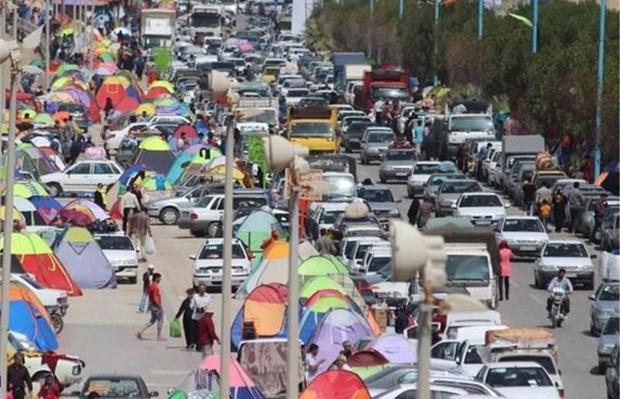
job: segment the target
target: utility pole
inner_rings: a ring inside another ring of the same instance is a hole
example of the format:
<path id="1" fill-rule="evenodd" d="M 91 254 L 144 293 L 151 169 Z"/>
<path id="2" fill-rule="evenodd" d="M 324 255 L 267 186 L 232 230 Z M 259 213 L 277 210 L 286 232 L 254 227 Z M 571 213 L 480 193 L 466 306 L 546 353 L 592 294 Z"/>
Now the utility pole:
<path id="1" fill-rule="evenodd" d="M 484 8 L 484 4 L 483 0 L 478 0 L 478 40 L 482 40 L 483 36 L 483 24 Z"/>
<path id="2" fill-rule="evenodd" d="M 539 11 L 539 0 L 533 0 L 532 7 L 532 25 L 533 23 L 532 30 L 532 53 L 536 54 L 538 49 L 538 27 Z"/>
<path id="3" fill-rule="evenodd" d="M 45 75 L 45 90 L 49 89 L 50 83 L 50 78 L 49 74 L 50 68 L 50 20 L 51 16 L 50 9 L 50 2 L 53 0 L 45 0 L 45 30 L 46 34 L 45 38 L 46 44 L 45 64 L 46 68 Z"/>
<path id="4" fill-rule="evenodd" d="M 599 32 L 598 45 L 597 81 L 596 105 L 595 124 L 595 138 L 594 175 L 595 179 L 600 176 L 601 168 L 601 147 L 602 125 L 602 109 L 603 93 L 604 71 L 605 36 L 606 0 L 600 0 Z"/>
<path id="5" fill-rule="evenodd" d="M 399 19 L 402 20 L 404 13 L 404 0 L 399 0 Z"/>

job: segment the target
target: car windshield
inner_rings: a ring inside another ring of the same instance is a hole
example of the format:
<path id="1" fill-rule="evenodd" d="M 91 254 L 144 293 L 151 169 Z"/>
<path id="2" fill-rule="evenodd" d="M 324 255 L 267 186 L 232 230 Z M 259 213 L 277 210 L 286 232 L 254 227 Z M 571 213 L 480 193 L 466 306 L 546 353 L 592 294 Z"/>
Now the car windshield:
<path id="1" fill-rule="evenodd" d="M 619 301 L 620 299 L 620 285 L 616 284 L 612 284 L 614 285 L 604 285 L 601 290 L 599 296 L 599 300 L 604 301 Z"/>
<path id="2" fill-rule="evenodd" d="M 486 256 L 481 255 L 449 254 L 446 261 L 446 272 L 448 281 L 453 282 L 460 280 L 488 281 L 490 277 L 489 274 L 489 262 Z"/>
<path id="3" fill-rule="evenodd" d="M 494 195 L 470 195 L 463 197 L 460 203 L 460 207 L 502 207 L 502 204 L 498 196 Z"/>
<path id="4" fill-rule="evenodd" d="M 39 282 L 32 278 L 27 274 L 23 274 L 22 273 L 21 278 L 27 282 L 33 287 L 36 289 L 45 289 Z"/>
<path id="5" fill-rule="evenodd" d="M 373 256 L 368 267 L 368 272 L 378 272 L 381 270 L 390 262 L 391 258 L 388 256 Z"/>
<path id="6" fill-rule="evenodd" d="M 620 322 L 619 324 L 620 319 L 617 317 L 611 317 L 605 325 L 605 326 L 602 332 L 602 335 L 618 335 L 620 331 Z"/>
<path id="7" fill-rule="evenodd" d="M 304 122 L 302 123 L 293 123 L 290 132 L 290 137 L 315 137 L 319 136 L 324 137 L 333 137 L 333 131 L 331 123 L 319 122 Z"/>
<path id="8" fill-rule="evenodd" d="M 373 246 L 376 246 L 380 245 L 379 242 L 373 241 L 375 242 L 361 243 L 357 246 L 357 251 L 355 255 L 355 259 L 359 260 L 363 260 L 369 248 Z"/>
<path id="9" fill-rule="evenodd" d="M 544 232 L 544 229 L 539 219 L 506 219 L 503 226 L 503 232 Z"/>
<path id="10" fill-rule="evenodd" d="M 331 189 L 327 194 L 329 196 L 355 197 L 356 193 L 356 189 L 354 179 L 350 176 L 327 176 L 323 175 L 323 180 L 330 183 Z"/>
<path id="11" fill-rule="evenodd" d="M 490 131 L 494 129 L 492 120 L 487 117 L 477 117 L 469 116 L 467 117 L 461 117 L 453 118 L 450 122 L 450 131 Z"/>
<path id="12" fill-rule="evenodd" d="M 141 397 L 145 392 L 141 392 L 137 381 L 133 379 L 112 378 L 108 379 L 90 379 L 84 389 L 87 397 L 90 393 L 95 392 L 99 398 Z"/>
<path id="13" fill-rule="evenodd" d="M 97 236 L 95 238 L 102 250 L 134 250 L 134 247 L 130 238 L 126 236 Z"/>
<path id="14" fill-rule="evenodd" d="M 394 199 L 390 190 L 388 189 L 368 189 L 362 188 L 357 191 L 357 196 L 369 202 L 394 202 Z"/>
<path id="15" fill-rule="evenodd" d="M 389 161 L 413 161 L 417 158 L 415 158 L 415 153 L 412 151 L 388 151 L 385 155 L 385 159 Z"/>
<path id="16" fill-rule="evenodd" d="M 327 211 L 327 210 L 323 212 L 322 212 L 320 217 L 319 224 L 333 224 L 340 215 L 344 213 L 344 211 L 342 210 L 333 210 Z"/>
<path id="17" fill-rule="evenodd" d="M 463 181 L 461 182 L 446 182 L 440 187 L 439 192 L 442 193 L 450 194 L 482 191 L 478 183 L 473 181 Z"/>
<path id="18" fill-rule="evenodd" d="M 416 164 L 413 174 L 431 174 L 439 171 L 439 164 Z"/>
<path id="19" fill-rule="evenodd" d="M 515 356 L 505 356 L 500 358 L 498 362 L 523 362 L 525 361 L 530 362 L 534 362 L 542 366 L 548 373 L 553 375 L 557 374 L 554 364 L 552 360 L 549 356 L 536 356 L 520 355 Z"/>
<path id="20" fill-rule="evenodd" d="M 203 246 L 198 259 L 206 259 L 210 260 L 223 258 L 223 244 L 210 244 L 208 243 Z M 245 255 L 243 249 L 240 244 L 233 244 L 233 259 L 244 259 Z"/>
<path id="21" fill-rule="evenodd" d="M 543 255 L 545 257 L 576 257 L 583 258 L 588 256 L 587 252 L 585 248 L 582 244 L 578 243 L 549 243 L 545 248 Z"/>
<path id="22" fill-rule="evenodd" d="M 394 99 L 403 100 L 407 99 L 407 89 L 391 88 L 375 88 L 373 91 L 373 100 L 388 99 Z"/>
<path id="23" fill-rule="evenodd" d="M 246 116 L 239 116 L 240 122 L 247 122 L 264 123 L 271 124 L 275 125 L 277 123 L 276 112 L 274 109 L 268 109 L 264 110 L 260 110 L 256 115 Z M 243 115 L 242 111 L 240 114 Z"/>
<path id="24" fill-rule="evenodd" d="M 494 368 L 489 371 L 486 378 L 486 383 L 494 387 L 531 387 L 552 386 L 552 382 L 542 367 L 508 367 L 504 368 Z"/>
<path id="25" fill-rule="evenodd" d="M 394 138 L 394 134 L 392 133 L 369 133 L 368 135 L 367 142 L 372 143 L 387 143 L 391 142 Z"/>
<path id="26" fill-rule="evenodd" d="M 303 97 L 309 94 L 307 89 L 289 89 L 287 92 L 287 97 Z"/>

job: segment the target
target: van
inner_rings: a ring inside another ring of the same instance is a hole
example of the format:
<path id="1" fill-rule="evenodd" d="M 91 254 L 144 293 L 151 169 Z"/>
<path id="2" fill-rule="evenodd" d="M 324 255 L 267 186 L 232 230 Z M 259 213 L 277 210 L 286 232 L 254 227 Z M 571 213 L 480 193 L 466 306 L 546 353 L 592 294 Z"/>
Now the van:
<path id="1" fill-rule="evenodd" d="M 476 299 L 487 305 L 490 309 L 495 309 L 497 305 L 498 297 L 496 278 L 492 265 L 490 256 L 485 244 L 480 244 L 458 243 L 460 244 L 446 244 L 446 272 L 447 278 L 446 287 L 463 287 L 470 293 L 471 297 Z"/>

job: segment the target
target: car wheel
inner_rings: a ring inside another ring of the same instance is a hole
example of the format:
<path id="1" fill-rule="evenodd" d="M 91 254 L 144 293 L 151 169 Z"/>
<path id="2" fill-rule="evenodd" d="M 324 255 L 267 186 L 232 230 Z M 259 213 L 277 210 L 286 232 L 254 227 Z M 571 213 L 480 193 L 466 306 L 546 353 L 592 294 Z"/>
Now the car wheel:
<path id="1" fill-rule="evenodd" d="M 379 178 L 381 183 L 384 184 L 386 183 L 386 181 L 385 177 L 380 175 L 380 177 Z"/>
<path id="2" fill-rule="evenodd" d="M 538 276 L 536 272 L 534 272 L 534 284 L 535 288 L 539 289 L 541 287 L 540 284 Z"/>
<path id="3" fill-rule="evenodd" d="M 47 186 L 49 192 L 52 197 L 59 197 L 63 191 L 61 186 L 57 183 L 49 183 Z"/>
<path id="4" fill-rule="evenodd" d="M 160 217 L 159 217 L 161 221 L 164 225 L 176 225 L 178 221 L 179 217 L 179 213 L 176 209 L 169 207 L 168 208 L 164 208 L 160 213 Z"/>
<path id="5" fill-rule="evenodd" d="M 137 277 L 130 277 L 129 279 L 129 283 L 132 284 L 136 284 L 137 282 Z"/>
<path id="6" fill-rule="evenodd" d="M 208 236 L 212 238 L 219 237 L 222 235 L 222 226 L 220 222 L 214 222 L 209 225 L 207 230 Z"/>
<path id="7" fill-rule="evenodd" d="M 54 331 L 57 336 L 63 330 L 64 324 L 62 316 L 57 312 L 53 312 L 50 316 L 50 320 L 51 320 Z"/>
<path id="8" fill-rule="evenodd" d="M 204 231 L 198 230 L 190 230 L 191 235 L 198 238 L 203 237 L 205 235 Z"/>
<path id="9" fill-rule="evenodd" d="M 590 325 L 590 333 L 593 337 L 597 337 L 598 336 L 598 332 L 594 326 L 594 325 L 592 322 Z"/>
<path id="10" fill-rule="evenodd" d="M 598 365 L 598 370 L 599 374 L 605 374 L 607 368 L 605 364 L 601 362 L 599 362 Z"/>

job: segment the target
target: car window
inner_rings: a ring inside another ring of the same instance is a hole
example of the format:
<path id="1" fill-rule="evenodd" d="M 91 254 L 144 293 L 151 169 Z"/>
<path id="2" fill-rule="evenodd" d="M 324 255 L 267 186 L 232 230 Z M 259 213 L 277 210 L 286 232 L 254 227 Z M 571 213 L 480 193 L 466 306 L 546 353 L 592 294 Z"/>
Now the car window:
<path id="1" fill-rule="evenodd" d="M 220 243 L 206 243 L 202 248 L 198 259 L 207 259 L 211 260 L 218 259 L 222 259 L 223 255 L 223 245 Z M 234 259 L 241 259 L 245 258 L 245 254 L 241 245 L 237 243 L 233 244 L 233 248 L 232 250 Z"/>
<path id="2" fill-rule="evenodd" d="M 543 254 L 544 257 L 578 257 L 582 258 L 588 256 L 585 248 L 582 244 L 578 243 L 551 243 L 546 245 Z"/>
<path id="3" fill-rule="evenodd" d="M 523 355 L 519 356 L 506 356 L 499 359 L 499 362 L 533 362 L 537 363 L 543 367 L 548 373 L 553 375 L 557 374 L 554 364 L 551 358 L 547 356 L 532 356 Z"/>
<path id="4" fill-rule="evenodd" d="M 392 133 L 369 133 L 367 138 L 367 142 L 372 143 L 387 143 L 391 142 L 394 138 L 394 134 Z"/>
<path id="5" fill-rule="evenodd" d="M 394 202 L 394 199 L 390 190 L 388 189 L 370 189 L 360 188 L 357 193 L 358 198 L 361 198 L 369 202 Z"/>
<path id="6" fill-rule="evenodd" d="M 401 376 L 398 380 L 398 383 L 401 384 L 413 383 L 416 382 L 417 378 L 417 372 L 415 371 L 409 371 Z"/>
<path id="7" fill-rule="evenodd" d="M 444 342 L 439 344 L 438 344 L 432 348 L 431 357 L 439 359 L 452 360 L 456 359 L 459 342 Z"/>
<path id="8" fill-rule="evenodd" d="M 391 161 L 413 161 L 416 159 L 415 154 L 413 151 L 404 150 L 402 151 L 391 151 L 393 150 L 389 151 L 385 154 L 385 159 Z"/>
<path id="9" fill-rule="evenodd" d="M 328 211 L 326 210 L 321 213 L 319 220 L 319 224 L 334 224 L 339 215 L 340 216 L 345 212 L 342 210 L 334 210 Z"/>
<path id="10" fill-rule="evenodd" d="M 267 205 L 266 198 L 262 197 L 233 197 L 233 209 L 244 207 L 260 208 L 261 207 Z"/>
<path id="11" fill-rule="evenodd" d="M 89 380 L 84 390 L 85 393 L 89 394 L 93 392 L 97 393 L 100 398 L 132 397 L 139 397 L 143 394 L 140 390 L 139 386 L 136 380 L 130 379 L 113 378 L 109 379 L 93 379 Z"/>
<path id="12" fill-rule="evenodd" d="M 431 174 L 436 172 L 440 169 L 438 164 L 417 164 L 414 169 L 413 174 Z"/>
<path id="13" fill-rule="evenodd" d="M 464 361 L 465 364 L 479 364 L 483 363 L 479 353 L 478 351 L 478 347 L 476 346 L 469 346 L 467 350 Z"/>
<path id="14" fill-rule="evenodd" d="M 101 163 L 98 163 L 94 164 L 94 174 L 102 175 L 113 174 L 112 170 L 108 164 Z"/>
<path id="15" fill-rule="evenodd" d="M 505 219 L 502 230 L 505 232 L 544 232 L 544 229 L 539 219 Z"/>
<path id="16" fill-rule="evenodd" d="M 441 185 L 438 192 L 443 193 L 452 194 L 470 192 L 476 192 L 481 191 L 481 188 L 477 182 L 469 181 L 464 181 L 460 182 L 446 182 Z"/>
<path id="17" fill-rule="evenodd" d="M 197 207 L 206 208 L 214 198 L 213 196 L 208 196 L 201 198 L 197 203 L 196 205 Z"/>
<path id="18" fill-rule="evenodd" d="M 620 285 L 615 284 L 613 285 L 605 285 L 600 288 L 598 295 L 598 299 L 604 301 L 620 301 Z"/>
<path id="19" fill-rule="evenodd" d="M 86 174 L 90 174 L 90 168 L 91 164 L 89 163 L 82 163 L 77 165 L 73 168 L 68 171 L 67 174 L 80 174 L 84 175 Z"/>
<path id="20" fill-rule="evenodd" d="M 619 324 L 620 319 L 617 317 L 611 317 L 605 325 L 605 326 L 602 332 L 602 335 L 618 335 L 620 330 L 619 331 L 620 323 Z"/>
<path id="21" fill-rule="evenodd" d="M 489 370 L 485 382 L 494 387 L 529 387 L 552 386 L 552 382 L 542 367 L 507 367 L 505 368 L 494 368 Z"/>
<path id="22" fill-rule="evenodd" d="M 495 195 L 469 195 L 462 198 L 460 202 L 460 207 L 501 207 L 502 204 L 499 198 Z"/>
<path id="23" fill-rule="evenodd" d="M 387 256 L 373 256 L 368 267 L 368 272 L 377 272 L 385 267 L 385 265 L 389 263 L 391 259 L 391 257 Z"/>
<path id="24" fill-rule="evenodd" d="M 102 250 L 134 250 L 134 247 L 130 238 L 126 236 L 96 236 L 96 240 Z"/>

